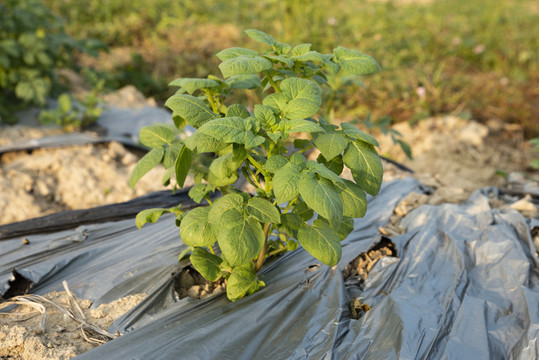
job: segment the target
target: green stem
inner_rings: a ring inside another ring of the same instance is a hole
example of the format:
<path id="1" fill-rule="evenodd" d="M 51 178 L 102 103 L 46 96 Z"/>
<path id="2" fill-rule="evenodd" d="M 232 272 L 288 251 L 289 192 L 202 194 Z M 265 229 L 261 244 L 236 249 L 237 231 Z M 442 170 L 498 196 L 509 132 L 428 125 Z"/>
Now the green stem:
<path id="1" fill-rule="evenodd" d="M 252 186 L 256 188 L 257 186 L 253 181 L 251 178 L 250 174 L 247 169 L 249 168 L 249 164 L 247 164 L 247 165 L 241 168 L 241 170 L 243 174 L 246 179 Z"/>
<path id="2" fill-rule="evenodd" d="M 332 120 L 331 118 L 330 120 L 330 113 L 334 103 L 336 96 L 336 90 L 332 91 L 329 99 L 328 100 L 326 107 L 326 114 L 331 124 Z"/>
<path id="3" fill-rule="evenodd" d="M 278 85 L 273 79 L 272 77 L 266 69 L 264 72 L 264 74 L 267 78 L 270 83 L 275 91 L 277 93 L 281 92 L 281 91 Z"/>
<path id="4" fill-rule="evenodd" d="M 212 108 L 213 112 L 214 112 L 217 114 L 219 114 L 219 112 L 217 104 L 216 104 L 212 93 L 208 91 L 204 91 L 204 93 L 210 104 Z"/>
<path id="5" fill-rule="evenodd" d="M 267 254 L 267 258 L 268 257 L 279 254 L 280 253 L 287 251 L 287 247 L 285 245 L 285 247 L 278 249 L 275 250 Z"/>
<path id="6" fill-rule="evenodd" d="M 266 176 L 267 173 L 266 172 L 263 168 L 263 166 L 259 163 L 249 154 L 247 154 L 247 157 L 250 162 L 256 167 L 259 172 L 265 176 Z"/>
<path id="7" fill-rule="evenodd" d="M 263 188 L 258 180 L 256 176 L 253 172 L 248 163 L 246 167 L 246 168 L 251 177 L 251 178 L 256 185 L 255 187 L 257 187 L 261 189 L 263 189 Z"/>
<path id="8" fill-rule="evenodd" d="M 265 238 L 263 248 L 260 253 L 257 260 L 255 268 L 255 272 L 259 272 L 258 271 L 262 266 L 265 260 L 268 243 L 268 239 L 270 232 L 271 224 L 267 222 L 264 226 L 264 234 Z"/>

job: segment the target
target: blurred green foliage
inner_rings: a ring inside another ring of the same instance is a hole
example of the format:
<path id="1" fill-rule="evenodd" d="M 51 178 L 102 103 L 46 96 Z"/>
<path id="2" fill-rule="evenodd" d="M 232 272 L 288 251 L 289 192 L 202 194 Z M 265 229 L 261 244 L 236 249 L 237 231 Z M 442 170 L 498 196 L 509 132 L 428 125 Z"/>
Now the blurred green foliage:
<path id="1" fill-rule="evenodd" d="M 104 80 L 100 80 L 94 88 L 85 96 L 77 100 L 67 93 L 62 93 L 58 98 L 58 107 L 54 109 L 41 111 L 39 115 L 39 121 L 45 124 L 50 124 L 55 123 L 61 127 L 65 132 L 69 132 L 82 129 L 96 122 L 101 115 L 103 110 L 103 103 L 100 96 L 104 88 Z"/>
<path id="2" fill-rule="evenodd" d="M 365 88 L 356 85 L 347 88 L 348 95 L 336 98 L 335 116 L 342 118 L 366 117 L 369 112 L 376 119 L 389 115 L 393 121 L 414 120 L 437 114 L 470 114 L 473 118 L 486 121 L 493 118 L 524 124 L 528 138 L 539 135 L 537 120 L 539 114 L 538 83 L 539 77 L 539 5 L 536 0 L 498 0 L 376 1 L 357 1 L 353 0 L 308 2 L 297 0 L 241 0 L 234 2 L 219 0 L 173 2 L 162 0 L 107 1 L 89 0 L 82 3 L 71 0 L 45 0 L 46 4 L 69 20 L 68 31 L 72 36 L 100 38 L 112 48 L 126 47 L 138 51 L 148 65 L 144 67 L 153 78 L 204 77 L 217 70 L 213 56 L 221 47 L 239 45 L 240 29 L 253 27 L 269 32 L 285 42 L 310 42 L 322 52 L 330 52 L 336 42 L 352 48 L 358 47 L 380 60 L 383 71 L 368 80 Z M 370 81 L 378 85 L 368 87 Z"/>
<path id="3" fill-rule="evenodd" d="M 51 91 L 57 83 L 54 71 L 57 67 L 69 64 L 74 50 L 88 51 L 97 48 L 98 43 L 77 41 L 65 33 L 61 19 L 48 9 L 40 2 L 33 0 L 8 0 L 0 5 L 0 122 L 12 122 L 16 120 L 13 114 L 14 110 L 24 105 L 33 104 L 41 106 L 45 104 L 45 98 Z"/>

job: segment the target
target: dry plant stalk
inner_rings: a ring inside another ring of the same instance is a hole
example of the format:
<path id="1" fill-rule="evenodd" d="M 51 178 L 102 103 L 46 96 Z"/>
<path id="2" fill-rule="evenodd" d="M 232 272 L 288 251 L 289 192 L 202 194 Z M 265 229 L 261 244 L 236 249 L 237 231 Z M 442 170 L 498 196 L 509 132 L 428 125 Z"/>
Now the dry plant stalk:
<path id="1" fill-rule="evenodd" d="M 69 300 L 69 308 L 56 303 L 39 295 L 30 294 L 14 297 L 10 300 L 0 304 L 0 310 L 12 305 L 18 305 L 29 306 L 41 313 L 42 318 L 39 331 L 44 333 L 47 314 L 45 305 L 51 305 L 68 317 L 79 324 L 82 335 L 87 342 L 97 344 L 103 344 L 110 340 L 114 339 L 118 336 L 96 326 L 88 322 L 74 295 L 70 290 L 66 281 L 62 281 L 63 285 Z M 0 313 L 0 315 L 17 317 L 15 316 L 22 316 L 22 314 L 10 312 L 8 313 Z M 105 340 L 92 337 L 88 330 L 103 336 Z M 36 315 L 31 315 L 23 320 L 31 318 Z"/>

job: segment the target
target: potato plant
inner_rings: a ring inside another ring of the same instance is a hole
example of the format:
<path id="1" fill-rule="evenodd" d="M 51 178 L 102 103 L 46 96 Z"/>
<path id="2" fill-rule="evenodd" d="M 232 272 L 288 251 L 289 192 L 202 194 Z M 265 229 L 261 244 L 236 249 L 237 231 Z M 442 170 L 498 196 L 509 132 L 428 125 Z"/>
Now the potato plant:
<path id="1" fill-rule="evenodd" d="M 328 85 L 328 79 L 338 76 L 360 76 L 375 73 L 380 69 L 376 61 L 368 55 L 339 46 L 330 55 L 311 50 L 311 44 L 301 44 L 294 47 L 277 41 L 269 35 L 257 30 L 246 30 L 247 36 L 267 46 L 263 52 L 240 47 L 229 48 L 217 53 L 223 78 L 211 75 L 204 79 L 182 78 L 171 81 L 179 90 L 164 104 L 173 111 L 174 126 L 152 125 L 140 130 L 140 142 L 152 149 L 139 161 L 130 178 L 131 187 L 150 169 L 161 163 L 168 169 L 164 184 L 174 176 L 178 187 L 182 188 L 189 172 L 193 173 L 196 185 L 189 190 L 189 196 L 198 204 L 204 199 L 209 203 L 184 213 L 180 208 L 144 210 L 137 217 L 137 226 L 156 221 L 165 212 L 175 213 L 183 243 L 189 246 L 190 259 L 195 269 L 211 282 L 226 278 L 228 299 L 234 301 L 254 292 L 265 285 L 257 275 L 267 257 L 296 249 L 299 244 L 314 257 L 328 266 L 335 266 L 341 258 L 341 242 L 353 229 L 353 218 L 364 217 L 367 207 L 366 193 L 376 196 L 382 181 L 382 164 L 375 148 L 378 144 L 375 138 L 348 123 L 337 125 L 328 123 L 319 113 L 322 103 L 320 87 Z M 228 104 L 227 100 L 235 90 L 263 88 L 263 100 L 250 109 L 241 104 Z M 236 187 L 240 173 L 256 190 L 249 194 Z M 187 123 L 197 130 L 185 139 L 179 139 L 178 133 Z M 350 168 L 354 181 L 341 178 L 344 167 Z M 307 155 L 317 148 L 321 154 L 313 161 Z M 219 192 L 223 195 L 212 202 L 211 193 Z"/>

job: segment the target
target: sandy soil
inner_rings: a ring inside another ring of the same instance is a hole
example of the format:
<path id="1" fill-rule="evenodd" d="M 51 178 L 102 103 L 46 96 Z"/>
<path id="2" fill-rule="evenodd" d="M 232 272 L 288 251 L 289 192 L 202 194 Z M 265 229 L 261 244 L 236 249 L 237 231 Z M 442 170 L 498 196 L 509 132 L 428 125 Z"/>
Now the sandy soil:
<path id="1" fill-rule="evenodd" d="M 104 331 L 118 318 L 141 301 L 146 296 L 143 294 L 131 295 L 108 304 L 103 304 L 94 309 L 90 309 L 91 304 L 90 300 L 77 299 L 75 300 L 82 311 L 83 317 L 65 291 L 63 292 L 52 292 L 44 296 L 45 300 L 39 299 L 20 306 L 10 313 L 0 313 L 0 358 L 17 360 L 44 359 L 69 359 L 88 351 L 110 339 L 99 334 L 69 317 L 66 312 L 70 313 L 87 324 L 96 327 Z M 39 304 L 43 304 L 44 314 L 35 308 L 40 308 Z M 114 338 L 117 334 L 111 334 Z M 63 311 L 57 307 L 61 307 Z"/>

